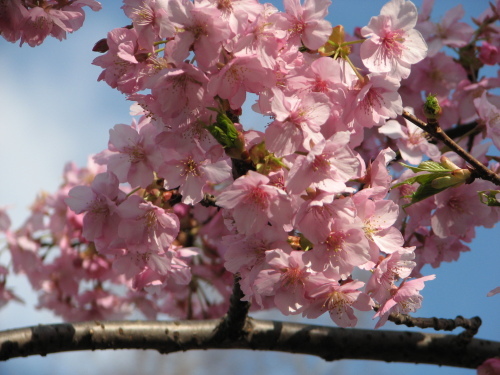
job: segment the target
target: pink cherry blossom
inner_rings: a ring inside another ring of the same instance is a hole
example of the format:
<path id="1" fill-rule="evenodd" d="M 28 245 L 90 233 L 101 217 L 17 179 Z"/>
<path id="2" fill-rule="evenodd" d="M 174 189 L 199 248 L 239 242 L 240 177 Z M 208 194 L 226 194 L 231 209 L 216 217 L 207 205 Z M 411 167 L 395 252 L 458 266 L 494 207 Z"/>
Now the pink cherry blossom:
<path id="1" fill-rule="evenodd" d="M 309 188 L 306 196 L 302 196 L 304 200 L 299 207 L 295 219 L 295 226 L 306 238 L 314 243 L 318 243 L 324 240 L 330 234 L 330 219 L 345 217 L 352 220 L 356 216 L 354 203 L 351 198 L 343 198 L 335 199 L 335 194 L 318 190 L 312 192 Z"/>
<path id="2" fill-rule="evenodd" d="M 114 128 L 110 130 L 109 151 L 101 153 L 95 156 L 95 160 L 100 164 L 106 164 L 109 171 L 113 172 L 118 178 L 120 182 L 128 182 L 135 187 L 139 186 L 145 188 L 153 182 L 154 173 L 158 168 L 162 161 L 162 156 L 155 142 L 155 137 L 157 133 L 157 129 L 153 124 L 149 123 L 149 118 L 143 117 L 139 123 L 134 120 L 131 126 L 123 124 L 117 124 Z"/>
<path id="3" fill-rule="evenodd" d="M 399 210 L 399 206 L 390 200 L 380 200 L 374 201 L 369 198 L 370 192 L 355 194 L 353 199 L 356 205 L 358 217 L 364 222 L 363 229 L 366 236 L 372 246 L 375 245 L 379 250 L 388 254 L 400 250 L 404 243 L 403 237 L 400 231 L 392 225 L 397 221 Z"/>
<path id="4" fill-rule="evenodd" d="M 429 94 L 433 94 L 439 98 L 440 106 L 451 90 L 455 89 L 462 80 L 467 79 L 467 74 L 464 68 L 450 56 L 447 55 L 443 52 L 439 52 L 433 56 L 429 56 L 412 67 L 411 74 L 407 81 L 411 82 L 412 88 L 418 92 L 423 91 Z M 420 98 L 419 106 L 422 101 Z"/>
<path id="5" fill-rule="evenodd" d="M 379 16 L 372 17 L 368 25 L 361 29 L 361 36 L 369 39 L 365 40 L 361 46 L 360 54 L 364 64 L 371 72 L 378 73 L 388 73 L 393 77 L 407 78 L 410 73 L 410 66 L 420 61 L 426 56 L 427 46 L 422 36 L 418 31 L 414 29 L 417 21 L 417 9 L 412 2 L 404 0 L 392 0 L 383 6 Z"/>
<path id="6" fill-rule="evenodd" d="M 110 228 L 117 222 L 117 200 L 123 199 L 122 193 L 118 188 L 119 181 L 113 173 L 107 172 L 97 175 L 90 186 L 76 186 L 70 190 L 66 202 L 71 209 L 76 213 L 86 213 L 83 220 L 83 235 L 87 241 L 93 241 L 101 237 L 108 236 L 113 232 Z"/>
<path id="7" fill-rule="evenodd" d="M 500 359 L 498 358 L 490 358 L 483 362 L 477 369 L 477 375 L 494 375 L 500 373 Z"/>
<path id="8" fill-rule="evenodd" d="M 476 181 L 472 184 L 466 184 L 456 187 L 448 189 L 435 196 L 437 207 L 431 219 L 432 229 L 437 236 L 444 238 L 453 235 L 465 235 L 468 229 L 473 225 L 483 225 L 489 227 L 498 219 L 496 210 L 491 210 L 495 208 L 481 203 L 477 195 L 477 191 L 486 190 L 486 186 L 492 186 L 484 183 L 483 181 Z M 484 185 L 483 189 L 478 185 Z"/>
<path id="9" fill-rule="evenodd" d="M 265 226 L 261 231 L 251 236 L 246 236 L 241 234 L 225 236 L 222 241 L 227 249 L 224 254 L 225 264 L 225 268 L 231 272 L 235 273 L 240 272 L 246 268 L 250 268 L 265 261 L 265 251 L 280 248 L 287 248 L 288 246 L 286 233 L 274 230 L 271 226 Z"/>
<path id="10" fill-rule="evenodd" d="M 348 180 L 353 179 L 359 175 L 360 167 L 359 160 L 355 157 L 354 152 L 347 146 L 350 136 L 348 132 L 339 132 L 328 140 L 323 140 L 313 147 L 307 156 L 298 156 L 291 169 L 286 184 L 287 190 L 295 194 L 302 192 L 309 185 L 314 185 L 322 190 L 326 191 L 339 193 L 345 190 L 345 184 Z"/>
<path id="11" fill-rule="evenodd" d="M 207 3 L 211 4 L 221 11 L 222 18 L 227 22 L 232 32 L 236 34 L 246 27 L 248 23 L 253 23 L 263 10 L 263 5 L 256 0 L 231 0 L 227 1 L 219 0 L 203 0 L 199 3 Z"/>
<path id="12" fill-rule="evenodd" d="M 408 314 L 409 312 L 413 312 L 420 308 L 423 298 L 418 292 L 424 288 L 424 282 L 435 279 L 436 275 L 431 275 L 408 281 L 404 279 L 403 283 L 397 288 L 391 289 L 390 293 L 392 297 L 384 302 L 373 318 L 380 318 L 374 328 L 378 328 L 384 325 L 391 313 L 395 313 Z"/>
<path id="13" fill-rule="evenodd" d="M 244 30 L 234 42 L 232 49 L 235 56 L 253 56 L 261 62 L 262 67 L 269 69 L 274 69 L 276 65 L 276 60 L 286 40 L 288 22 L 283 14 L 279 12 L 271 3 L 265 3 L 264 9 L 252 23 L 247 23 Z"/>
<path id="14" fill-rule="evenodd" d="M 330 115 L 330 106 L 327 95 L 320 93 L 308 93 L 301 96 L 287 96 L 279 89 L 273 88 L 274 99 L 272 100 L 271 109 L 276 120 L 268 126 L 265 133 L 267 138 L 266 145 L 270 151 L 275 153 L 278 157 L 290 154 L 301 148 L 308 138 L 317 137 L 320 130 L 320 126 L 324 124 Z"/>
<path id="15" fill-rule="evenodd" d="M 145 75 L 139 73 L 148 67 L 142 62 L 138 61 L 135 55 L 139 50 L 137 33 L 135 29 L 118 28 L 108 32 L 107 38 L 107 45 L 109 49 L 105 54 L 94 59 L 93 64 L 104 68 L 98 78 L 99 81 L 104 80 L 111 88 L 116 88 L 125 93 L 131 93 L 139 91 L 143 88 Z"/>
<path id="16" fill-rule="evenodd" d="M 312 50 L 316 50 L 326 42 L 331 33 L 332 28 L 330 23 L 324 19 L 328 12 L 327 9 L 331 2 L 327 0 L 305 0 L 303 7 L 300 3 L 300 0 L 284 0 L 284 5 L 286 13 L 285 15 L 290 23 L 289 29 L 291 34 L 289 38 L 299 38 L 306 47 Z"/>
<path id="17" fill-rule="evenodd" d="M 395 139 L 403 160 L 413 165 L 419 165 L 425 155 L 429 156 L 433 161 L 439 161 L 441 154 L 438 147 L 434 144 L 430 143 L 426 137 L 424 131 L 406 119 L 404 127 L 397 120 L 389 120 L 384 125 L 379 128 L 379 132 L 387 136 L 392 139 Z M 412 108 L 405 108 L 406 111 L 413 112 Z"/>
<path id="18" fill-rule="evenodd" d="M 246 98 L 246 92 L 250 92 L 257 93 L 275 85 L 275 77 L 272 71 L 263 68 L 259 60 L 253 56 L 244 56 L 235 58 L 226 64 L 216 75 L 212 76 L 208 88 L 210 95 L 215 96 L 217 95 L 224 99 L 228 99 L 230 104 L 231 108 L 236 109 L 240 108 L 243 104 Z"/>
<path id="19" fill-rule="evenodd" d="M 159 105 L 162 114 L 162 118 L 168 119 L 177 117 L 181 115 L 189 115 L 200 106 L 205 106 L 208 100 L 207 95 L 207 84 L 209 80 L 202 70 L 191 64 L 183 62 L 175 68 L 165 68 L 149 78 L 145 85 L 151 88 L 152 95 Z"/>
<path id="20" fill-rule="evenodd" d="M 386 148 L 378 154 L 374 161 L 369 164 L 366 169 L 366 173 L 362 180 L 367 189 L 374 189 L 371 195 L 373 199 L 383 199 L 389 190 L 392 180 L 392 176 L 390 175 L 387 167 L 390 161 L 394 159 L 396 155 L 394 151 L 390 148 Z"/>
<path id="21" fill-rule="evenodd" d="M 231 175 L 231 169 L 226 159 L 210 160 L 198 145 L 194 144 L 186 150 L 183 154 L 172 150 L 169 154 L 169 161 L 162 164 L 157 173 L 165 179 L 165 186 L 169 189 L 174 189 L 179 187 L 179 191 L 182 195 L 182 202 L 186 204 L 194 204 L 199 202 L 203 199 L 204 189 L 208 188 L 208 184 L 212 183 L 216 184 L 228 179 Z"/>
<path id="22" fill-rule="evenodd" d="M 124 0 L 122 8 L 127 16 L 131 19 L 135 30 L 137 30 L 138 38 L 138 43 L 141 49 L 146 49 L 155 42 L 157 35 L 165 38 L 175 33 L 175 27 L 169 22 L 165 22 L 166 14 L 159 4 L 154 0 Z"/>
<path id="23" fill-rule="evenodd" d="M 311 262 L 311 268 L 317 272 L 323 272 L 329 279 L 347 279 L 352 272 L 355 266 L 360 266 L 370 260 L 369 253 L 369 245 L 361 228 L 361 224 L 359 220 L 351 220 L 344 217 L 331 220 L 329 224 L 329 229 L 330 233 L 319 244 L 315 244 L 313 250 L 306 252 L 304 256 L 307 261 Z"/>
<path id="24" fill-rule="evenodd" d="M 457 233 L 457 235 L 448 236 L 444 238 L 439 237 L 436 235 L 426 237 L 423 245 L 417 247 L 415 251 L 416 260 L 418 264 L 418 269 L 414 269 L 414 277 L 425 264 L 430 264 L 434 269 L 440 266 L 442 262 L 450 262 L 458 260 L 461 253 L 470 251 L 470 248 L 462 242 L 460 236 L 463 241 L 463 233 Z"/>
<path id="25" fill-rule="evenodd" d="M 216 8 L 205 3 L 193 3 L 188 0 L 159 0 L 158 2 L 166 12 L 168 16 L 168 20 L 175 26 L 176 33 L 175 38 L 172 42 L 176 53 L 180 55 L 183 59 L 188 57 L 190 49 L 192 45 L 198 62 L 204 69 L 210 67 L 217 61 L 222 47 L 221 42 L 229 38 L 232 34 L 229 28 L 226 27 L 225 21 L 221 16 L 221 12 Z"/>
<path id="26" fill-rule="evenodd" d="M 467 44 L 470 40 L 475 30 L 471 26 L 464 22 L 458 22 L 465 14 L 462 4 L 460 4 L 447 11 L 439 23 L 435 23 L 431 21 L 427 21 L 419 24 L 418 29 L 424 36 L 428 43 L 429 48 L 428 52 L 429 56 L 434 56 L 443 46 L 447 46 L 455 48 L 460 48 Z"/>
<path id="27" fill-rule="evenodd" d="M 50 6 L 40 7 L 38 6 L 28 9 L 25 21 L 22 26 L 21 45 L 26 42 L 32 47 L 40 45 L 49 34 L 60 40 L 65 39 L 67 31 L 71 33 L 77 30 L 82 26 L 85 16 L 84 12 L 82 9 L 83 6 L 89 6 L 92 10 L 97 11 L 101 9 L 101 5 L 96 1 L 90 0 L 84 1 L 76 1 L 66 4 L 62 7 L 58 6 Z"/>
<path id="28" fill-rule="evenodd" d="M 268 185 L 270 178 L 250 170 L 248 174 L 239 178 L 228 188 L 221 193 L 217 198 L 217 205 L 224 208 L 231 209 L 238 231 L 247 235 L 259 232 L 268 222 L 279 227 L 290 224 L 292 216 L 291 208 L 289 205 L 290 199 L 284 191 L 276 187 Z"/>
<path id="29" fill-rule="evenodd" d="M 500 286 L 498 287 L 497 287 L 490 291 L 487 295 L 489 297 L 491 297 L 492 296 L 500 293 Z"/>
<path id="30" fill-rule="evenodd" d="M 376 266 L 373 271 L 373 273 L 368 282 L 365 289 L 368 294 L 377 301 L 381 303 L 386 301 L 391 297 L 390 292 L 393 288 L 395 283 L 400 279 L 404 279 L 410 276 L 411 273 L 416 264 L 413 260 L 415 256 L 414 252 L 404 251 L 397 251 L 383 258 Z"/>
<path id="31" fill-rule="evenodd" d="M 368 295 L 362 291 L 358 290 L 364 286 L 364 282 L 353 280 L 340 284 L 336 281 L 332 281 L 319 274 L 308 278 L 308 289 L 307 296 L 313 300 L 304 311 L 302 315 L 314 320 L 328 310 L 331 318 L 338 326 L 346 328 L 349 327 L 355 327 L 357 323 L 357 319 L 354 314 L 353 307 L 362 311 L 371 311 L 373 303 Z"/>
<path id="32" fill-rule="evenodd" d="M 354 95 L 352 107 L 350 111 L 346 111 L 345 117 L 347 122 L 354 120 L 355 125 L 369 128 L 375 125 L 382 125 L 389 118 L 393 118 L 402 113 L 402 100 L 398 93 L 399 85 L 399 81 L 388 74 L 369 74 L 364 82 L 357 82 L 351 91 L 351 95 Z"/>
<path id="33" fill-rule="evenodd" d="M 129 197 L 125 201 L 121 203 L 118 210 L 122 219 L 119 226 L 118 235 L 126 241 L 128 250 L 137 252 L 154 251 L 159 253 L 167 250 L 175 239 L 179 231 L 180 226 L 178 217 L 174 214 L 154 205 L 150 202 L 146 202 L 138 196 L 134 195 Z"/>
<path id="34" fill-rule="evenodd" d="M 498 46 L 496 45 L 491 44 L 486 41 L 483 41 L 480 47 L 479 60 L 480 58 L 481 62 L 487 65 L 494 65 L 500 62 L 500 52 Z"/>
<path id="35" fill-rule="evenodd" d="M 486 127 L 488 137 L 492 139 L 495 146 L 500 150 L 500 109 L 489 101 L 487 96 L 484 91 L 480 98 L 474 99 L 474 104 L 481 120 Z"/>
<path id="36" fill-rule="evenodd" d="M 6 1 L 2 1 L 0 4 L 0 28 L 1 32 L 0 35 L 5 39 L 10 42 L 14 42 L 18 40 L 21 36 L 22 32 L 22 27 L 29 16 L 28 10 L 25 7 L 21 2 L 21 0 L 10 0 Z"/>
<path id="37" fill-rule="evenodd" d="M 274 302 L 276 306 L 284 315 L 297 314 L 302 312 L 309 302 L 306 296 L 306 281 L 311 273 L 310 269 L 305 263 L 303 259 L 304 252 L 300 251 L 293 251 L 288 254 L 281 250 L 269 250 L 266 255 L 266 260 L 267 266 L 259 273 L 255 283 L 255 287 L 256 293 L 274 297 Z"/>

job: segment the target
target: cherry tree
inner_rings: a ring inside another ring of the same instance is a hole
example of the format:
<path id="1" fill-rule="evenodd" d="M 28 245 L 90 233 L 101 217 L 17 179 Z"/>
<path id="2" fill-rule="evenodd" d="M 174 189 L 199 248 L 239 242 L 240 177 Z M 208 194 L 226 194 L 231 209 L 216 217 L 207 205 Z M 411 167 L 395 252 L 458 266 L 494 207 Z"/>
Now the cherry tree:
<path id="1" fill-rule="evenodd" d="M 347 358 L 422 363 L 478 369 L 479 374 L 499 373 L 500 343 L 474 338 L 481 325 L 480 317 L 420 317 L 417 313 L 443 262 L 457 261 L 474 238 L 478 227 L 493 228 L 500 216 L 500 168 L 496 154 L 500 148 L 500 97 L 494 93 L 500 85 L 498 73 L 490 74 L 498 63 L 500 3 L 489 4 L 471 26 L 463 21 L 464 11 L 459 4 L 437 21 L 432 16 L 433 1 L 424 1 L 420 11 L 408 0 L 390 0 L 366 24 L 350 33 L 326 19 L 331 2 L 319 0 L 284 0 L 282 12 L 275 5 L 256 1 L 124 0 L 122 8 L 131 24 L 113 29 L 93 47 L 97 56 L 92 63 L 102 69 L 97 79 L 124 94 L 131 105 L 132 123 L 114 125 L 109 131 L 108 148 L 92 156 L 84 168 L 68 162 L 59 191 L 38 196 L 25 223 L 13 229 L 6 209 L 0 210 L 0 224 L 6 261 L 0 268 L 0 306 L 23 300 L 9 282 L 10 274 L 24 274 L 39 296 L 38 306 L 52 311 L 68 323 L 0 331 L 0 355 L 2 359 L 64 351 L 104 349 L 157 349 L 161 354 L 194 349 L 252 349 L 316 355 L 328 361 Z M 0 1 L 0 32 L 6 41 L 39 47 L 48 36 L 61 40 L 82 26 L 86 10 L 98 11 L 102 6 L 95 0 L 15 1 Z M 254 319 L 251 314 L 272 308 L 284 316 L 303 316 L 302 323 Z M 450 331 L 462 327 L 462 333 L 447 335 L 414 331 L 386 331 L 378 328 L 391 324 Z M 250 110 L 261 115 L 264 127 L 244 123 L 243 104 L 256 98 Z M 364 315 L 376 319 L 372 330 L 353 329 Z M 139 311 L 147 321 L 125 321 L 133 311 Z M 332 324 L 318 326 L 313 320 L 328 315 Z M 487 298 L 494 298 L 500 287 L 491 284 Z"/>

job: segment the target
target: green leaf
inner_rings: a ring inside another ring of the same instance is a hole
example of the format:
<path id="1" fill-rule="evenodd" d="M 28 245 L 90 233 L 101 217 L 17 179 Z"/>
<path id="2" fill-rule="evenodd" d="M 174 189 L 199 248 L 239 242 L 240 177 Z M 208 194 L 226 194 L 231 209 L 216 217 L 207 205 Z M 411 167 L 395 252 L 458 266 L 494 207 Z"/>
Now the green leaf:
<path id="1" fill-rule="evenodd" d="M 439 172 L 452 171 L 441 164 L 433 161 L 425 161 L 421 163 L 417 166 L 423 170 L 431 172 Z"/>
<path id="2" fill-rule="evenodd" d="M 420 184 L 420 185 L 429 183 L 433 180 L 447 175 L 440 173 L 430 173 L 428 174 L 423 174 L 412 177 L 408 179 L 393 186 L 391 189 L 398 187 L 405 184 L 413 184 L 416 182 Z"/>
<path id="3" fill-rule="evenodd" d="M 405 208 L 413 204 L 421 201 L 447 189 L 449 187 L 439 188 L 434 188 L 430 182 L 419 186 L 419 188 L 412 194 L 410 203 L 403 206 L 403 208 Z"/>
<path id="4" fill-rule="evenodd" d="M 448 176 L 439 177 L 433 180 L 431 183 L 434 188 L 445 188 L 452 187 L 460 185 L 464 183 L 464 179 L 460 177 L 457 177 L 452 175 L 448 175 Z"/>
<path id="5" fill-rule="evenodd" d="M 439 163 L 432 161 L 425 161 L 421 163 L 417 167 L 411 166 L 404 163 L 399 163 L 402 165 L 416 173 L 424 171 L 427 172 L 444 173 L 442 174 L 451 172 L 451 170 L 443 166 Z"/>

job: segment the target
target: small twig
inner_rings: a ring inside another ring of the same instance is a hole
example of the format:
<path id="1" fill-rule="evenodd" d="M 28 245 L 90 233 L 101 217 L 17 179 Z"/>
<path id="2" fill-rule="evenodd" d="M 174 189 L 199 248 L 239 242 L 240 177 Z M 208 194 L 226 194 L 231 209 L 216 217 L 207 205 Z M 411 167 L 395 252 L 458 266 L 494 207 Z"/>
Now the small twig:
<path id="1" fill-rule="evenodd" d="M 402 116 L 406 119 L 419 127 L 423 130 L 430 134 L 439 141 L 443 143 L 456 153 L 472 166 L 474 176 L 492 182 L 496 185 L 500 186 L 500 176 L 499 176 L 491 170 L 485 166 L 468 152 L 461 147 L 446 134 L 439 125 L 437 121 L 426 123 L 410 113 L 404 110 Z"/>
<path id="2" fill-rule="evenodd" d="M 451 331 L 459 327 L 465 328 L 466 330 L 457 336 L 458 340 L 464 343 L 470 342 L 479 329 L 482 323 L 481 319 L 478 317 L 474 317 L 470 319 L 466 319 L 461 316 L 457 316 L 455 319 L 435 318 L 418 318 L 403 314 L 390 314 L 388 320 L 398 325 L 404 325 L 408 327 L 431 328 L 437 331 L 440 330 Z"/>
<path id="3" fill-rule="evenodd" d="M 463 138 L 464 136 L 473 135 L 478 133 L 482 130 L 481 129 L 476 121 L 475 121 L 465 124 L 461 124 L 449 129 L 445 130 L 445 132 L 450 138 L 454 139 L 459 138 Z"/>

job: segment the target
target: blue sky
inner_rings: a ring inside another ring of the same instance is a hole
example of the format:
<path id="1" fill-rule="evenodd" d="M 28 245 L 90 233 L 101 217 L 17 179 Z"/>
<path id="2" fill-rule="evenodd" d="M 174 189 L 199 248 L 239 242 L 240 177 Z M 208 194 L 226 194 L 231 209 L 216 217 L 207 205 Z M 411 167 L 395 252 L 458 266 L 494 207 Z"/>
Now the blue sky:
<path id="1" fill-rule="evenodd" d="M 15 224 L 19 225 L 28 213 L 27 208 L 40 190 L 54 192 L 61 181 L 61 174 L 64 164 L 71 160 L 83 166 L 89 154 L 97 153 L 106 147 L 109 129 L 116 123 L 130 123 L 129 104 L 121 93 L 96 80 L 101 69 L 90 64 L 97 55 L 91 51 L 93 44 L 113 28 L 127 25 L 129 21 L 117 6 L 118 2 L 107 2 L 101 12 L 88 11 L 85 26 L 62 43 L 51 38 L 37 48 L 23 47 L 0 40 L 0 106 L 2 117 L 2 136 L 0 140 L 0 169 L 3 177 L 0 186 L 0 206 L 10 206 Z M 236 352 L 230 353 L 217 351 L 180 354 L 166 357 L 153 352 L 124 352 L 69 353 L 13 360 L 0 364 L 0 374 L 19 374 L 26 373 L 51 374 L 130 373 L 187 373 L 250 374 L 259 373 L 288 374 L 310 372 L 316 374 L 329 373 L 356 374 L 363 371 L 372 374 L 448 374 L 453 375 L 472 374 L 476 371 L 432 366 L 345 361 L 330 363 L 311 357 L 272 353 Z M 454 318 L 457 314 L 467 317 L 478 315 L 484 320 L 478 337 L 500 341 L 500 326 L 497 319 L 500 308 L 500 296 L 485 298 L 486 293 L 500 283 L 498 268 L 500 253 L 498 243 L 500 231 L 498 226 L 491 230 L 479 229 L 471 252 L 463 254 L 458 262 L 445 264 L 437 270 L 424 269 L 424 274 L 436 273 L 437 279 L 429 283 L 423 293 L 425 302 L 418 316 Z M 35 311 L 36 296 L 28 291 L 24 278 L 16 277 L 8 281 L 20 295 L 27 296 L 25 305 L 11 304 L 0 311 L 0 329 L 5 329 L 61 321 L 46 311 Z M 334 0 L 328 18 L 334 25 L 343 24 L 347 31 L 367 24 L 371 16 L 377 15 L 385 1 L 371 0 Z M 465 7 L 467 21 L 472 16 L 477 16 L 487 7 L 488 1 L 465 1 L 437 0 L 433 16 L 436 20 L 448 9 L 460 3 Z M 361 327 L 373 327 L 372 319 L 366 318 Z M 332 324 L 327 318 L 313 323 Z M 388 324 L 385 329 L 399 329 Z"/>

